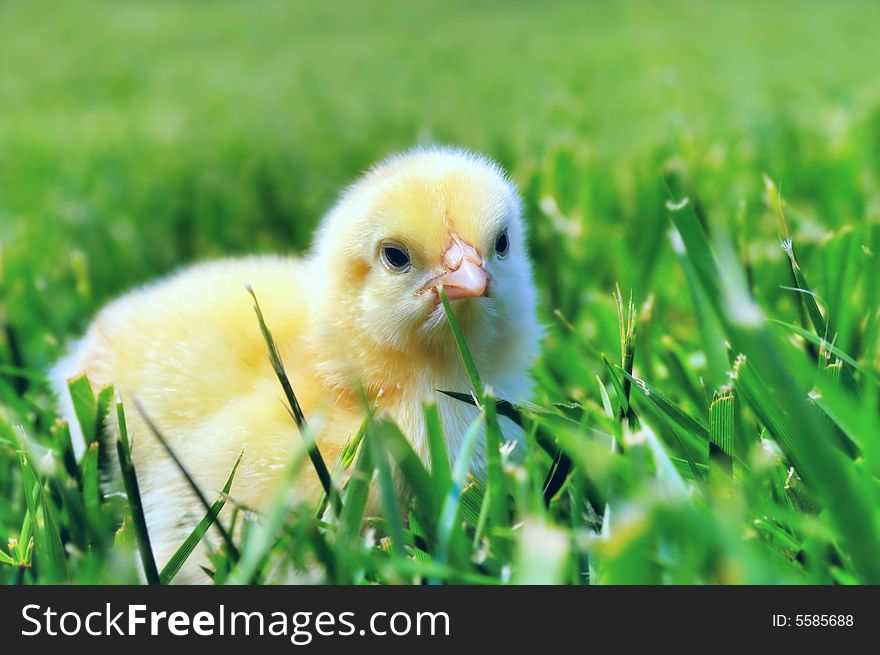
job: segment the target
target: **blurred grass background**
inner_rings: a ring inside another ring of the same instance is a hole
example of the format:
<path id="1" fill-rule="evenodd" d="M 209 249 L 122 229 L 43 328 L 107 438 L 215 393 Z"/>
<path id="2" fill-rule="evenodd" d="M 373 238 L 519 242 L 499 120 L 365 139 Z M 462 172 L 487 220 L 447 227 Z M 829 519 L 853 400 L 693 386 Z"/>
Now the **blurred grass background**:
<path id="1" fill-rule="evenodd" d="M 316 222 L 342 186 L 375 160 L 422 141 L 460 144 L 496 156 L 511 170 L 534 205 L 548 184 L 563 209 L 586 213 L 585 230 L 642 230 L 662 213 L 662 206 L 639 206 L 661 176 L 655 165 L 667 154 L 713 181 L 701 187 L 704 198 L 727 214 L 761 190 L 761 171 L 782 177 L 791 196 L 813 200 L 819 222 L 844 222 L 863 207 L 864 196 L 813 183 L 851 147 L 865 146 L 862 157 L 873 157 L 874 130 L 851 134 L 872 113 L 880 96 L 880 81 L 865 69 L 879 51 L 872 27 L 879 10 L 871 3 L 725 3 L 709 8 L 694 2 L 551 3 L 541 7 L 529 2 L 357 3 L 216 2 L 208 6 L 185 2 L 36 2 L 0 5 L 0 218 L 7 310 L 17 326 L 42 325 L 61 338 L 113 293 L 195 258 L 233 253 L 304 248 Z M 21 330 L 33 363 L 46 362 L 42 330 Z M 569 171 L 542 177 L 534 173 L 560 155 Z M 630 287 L 637 281 L 600 267 L 597 274 Z M 834 150 L 835 159 L 817 162 L 817 150 Z M 854 179 L 833 181 L 864 186 L 864 171 Z"/>
<path id="2" fill-rule="evenodd" d="M 40 439 L 55 418 L 46 388 L 26 380 L 43 371 L 104 301 L 130 287 L 194 260 L 230 254 L 304 250 L 314 226 L 341 188 L 375 160 L 420 142 L 453 143 L 487 153 L 510 170 L 525 197 L 544 318 L 552 327 L 539 372 L 544 400 L 600 403 L 594 377 L 605 370 L 558 335 L 557 309 L 596 350 L 614 355 L 620 348 L 611 294 L 616 283 L 644 309 L 635 369 L 689 410 L 709 369 L 689 288 L 668 236 L 667 185 L 732 234 L 757 301 L 775 318 L 800 323 L 803 314 L 779 240 L 783 230 L 763 175 L 780 184 L 801 264 L 836 326 L 836 344 L 876 370 L 878 365 L 876 304 L 880 157 L 880 79 L 870 68 L 880 55 L 876 30 L 880 9 L 874 2 L 554 2 L 180 2 L 0 2 L 0 365 L 4 419 Z M 17 533 L 23 508 L 16 475 L 0 470 L 0 496 L 14 499 L 0 510 L 0 535 Z M 670 342 L 688 368 L 688 389 L 670 373 Z M 1 461 L 17 467 L 12 445 L 0 443 Z"/>

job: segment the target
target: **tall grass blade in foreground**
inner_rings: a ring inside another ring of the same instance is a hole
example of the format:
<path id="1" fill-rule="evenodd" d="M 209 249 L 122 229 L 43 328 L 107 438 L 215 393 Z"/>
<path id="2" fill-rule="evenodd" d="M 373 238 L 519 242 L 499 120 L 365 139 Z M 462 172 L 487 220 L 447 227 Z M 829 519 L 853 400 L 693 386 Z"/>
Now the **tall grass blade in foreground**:
<path id="1" fill-rule="evenodd" d="M 247 290 L 254 300 L 254 308 L 262 335 L 269 351 L 269 359 L 283 389 L 289 405 L 289 409 L 301 434 L 304 434 L 306 423 L 301 407 L 292 388 L 277 347 L 265 320 L 256 295 L 252 287 L 248 285 Z M 323 487 L 338 516 L 342 509 L 342 503 L 331 476 L 316 442 L 313 441 L 307 444 L 309 457 Z"/>
<path id="2" fill-rule="evenodd" d="M 167 440 L 140 403 L 135 399 L 135 404 L 142 418 L 153 435 L 157 439 L 187 482 L 190 488 L 209 515 L 212 511 L 212 506 L 192 476 L 171 447 Z M 239 551 L 229 533 L 218 519 L 215 524 L 226 546 L 230 557 L 235 563 L 239 558 Z"/>
<path id="3" fill-rule="evenodd" d="M 134 464 L 131 458 L 131 446 L 128 435 L 123 406 L 121 401 L 117 401 L 116 406 L 118 433 L 116 443 L 116 449 L 120 470 L 130 509 L 132 519 L 137 537 L 137 542 L 145 577 L 148 584 L 155 585 L 162 584 L 152 549 L 143 509 L 141 497 Z"/>
<path id="4" fill-rule="evenodd" d="M 344 569 L 340 573 L 341 581 L 361 580 L 357 574 L 363 567 L 359 561 L 358 536 L 361 530 L 371 482 L 375 468 L 372 461 L 372 448 L 362 443 L 350 478 L 344 490 L 345 500 L 342 513 L 339 519 L 334 547 L 337 555 L 337 560 Z"/>
<path id="5" fill-rule="evenodd" d="M 500 448 L 502 435 L 495 407 L 495 400 L 482 382 L 460 326 L 442 286 L 436 290 L 443 305 L 453 335 L 472 385 L 475 396 L 483 411 L 485 419 L 486 457 L 487 458 L 488 508 L 490 519 L 494 525 L 505 526 L 509 523 Z"/>
<path id="6" fill-rule="evenodd" d="M 383 509 L 385 524 L 390 534 L 390 552 L 394 555 L 401 558 L 405 557 L 404 544 L 405 544 L 404 533 L 399 502 L 388 454 L 381 433 L 382 427 L 373 419 L 368 428 L 366 439 L 371 455 L 371 459 L 378 473 L 379 493 Z"/>
<path id="7" fill-rule="evenodd" d="M 458 457 L 451 475 L 451 483 L 448 494 L 443 501 L 437 524 L 437 541 L 438 545 L 436 559 L 439 565 L 446 564 L 453 534 L 459 524 L 457 518 L 460 512 L 460 504 L 465 483 L 470 467 L 474 449 L 480 433 L 480 422 L 478 418 L 470 426 L 466 432 L 460 448 Z"/>
<path id="8" fill-rule="evenodd" d="M 452 472 L 440 415 L 436 402 L 429 402 L 424 408 L 425 421 L 431 465 L 431 474 L 442 489 L 448 487 L 452 481 Z"/>
<path id="9" fill-rule="evenodd" d="M 230 492 L 234 478 L 242 458 L 243 452 L 236 461 L 219 496 L 212 505 L 209 512 L 202 519 L 165 565 L 160 574 L 160 580 L 162 584 L 169 584 L 206 534 L 209 529 L 214 523 L 225 505 L 227 496 Z"/>

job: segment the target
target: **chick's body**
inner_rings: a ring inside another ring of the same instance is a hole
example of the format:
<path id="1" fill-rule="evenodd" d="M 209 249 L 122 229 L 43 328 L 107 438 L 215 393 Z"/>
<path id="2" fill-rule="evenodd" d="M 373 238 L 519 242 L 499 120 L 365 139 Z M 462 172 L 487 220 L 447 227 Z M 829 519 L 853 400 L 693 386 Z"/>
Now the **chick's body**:
<path id="1" fill-rule="evenodd" d="M 113 383 L 125 402 L 134 458 L 157 563 L 162 567 L 204 512 L 134 406 L 137 400 L 206 493 L 220 489 L 239 453 L 245 452 L 231 493 L 238 502 L 260 509 L 273 492 L 280 472 L 303 441 L 285 405 L 245 286 L 250 284 L 258 298 L 293 387 L 307 417 L 321 417 L 318 447 L 330 466 L 363 419 L 362 388 L 395 420 L 423 458 L 428 456 L 422 410 L 425 399 L 438 402 L 451 458 L 455 458 L 463 433 L 476 414 L 473 407 L 437 394 L 437 389 L 468 390 L 469 384 L 435 290 L 440 283 L 448 292 L 484 381 L 501 397 L 520 402 L 530 395 L 528 368 L 536 352 L 538 335 L 531 276 L 516 193 L 495 165 L 482 158 L 451 149 L 418 150 L 386 161 L 349 188 L 323 221 L 311 253 L 303 259 L 266 256 L 202 263 L 120 298 L 100 312 L 84 336 L 52 372 L 65 415 L 76 428 L 66 381 L 81 372 L 96 386 Z M 303 467 L 294 483 L 297 492 L 313 499 L 321 485 L 312 468 Z M 193 557 L 182 572 L 182 581 L 207 581 Z M 505 438 L 519 438 L 515 426 L 505 421 Z M 484 454 L 479 448 L 473 470 L 482 470 Z"/>

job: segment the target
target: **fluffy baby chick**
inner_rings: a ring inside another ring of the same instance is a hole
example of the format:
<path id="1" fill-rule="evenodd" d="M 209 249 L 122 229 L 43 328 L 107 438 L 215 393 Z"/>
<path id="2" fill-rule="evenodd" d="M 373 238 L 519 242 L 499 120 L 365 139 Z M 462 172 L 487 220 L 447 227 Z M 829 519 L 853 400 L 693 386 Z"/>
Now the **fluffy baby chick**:
<path id="1" fill-rule="evenodd" d="M 264 507 L 285 464 L 303 441 L 282 400 L 282 391 L 270 365 L 246 285 L 252 285 L 306 417 L 322 416 L 318 447 L 330 465 L 363 419 L 362 387 L 400 427 L 423 458 L 428 457 L 422 406 L 430 398 L 438 403 L 452 461 L 476 409 L 437 393 L 437 389 L 467 391 L 471 388 L 436 291 L 441 284 L 451 301 L 483 380 L 500 397 L 519 402 L 530 397 L 529 366 L 538 349 L 539 329 L 535 314 L 535 296 L 517 192 L 500 168 L 489 160 L 457 149 L 416 149 L 383 161 L 348 188 L 323 220 L 307 258 L 264 257 L 224 260 L 197 265 L 121 297 L 99 312 L 85 335 L 52 372 L 64 414 L 76 431 L 76 420 L 66 385 L 69 378 L 85 372 L 94 387 L 113 383 L 128 407 L 128 425 L 148 526 L 158 565 L 162 567 L 205 512 L 135 408 L 135 398 L 162 433 L 204 491 L 219 490 L 240 452 L 245 453 L 232 490 L 235 499 L 252 507 Z M 316 499 L 321 487 L 313 468 L 303 467 L 295 483 L 297 492 Z M 183 581 L 207 580 L 192 557 L 181 574 Z M 505 439 L 519 439 L 518 428 L 504 420 Z M 484 465 L 484 452 L 479 447 L 472 467 L 479 475 Z M 74 435 L 79 453 L 83 450 L 82 435 Z"/>

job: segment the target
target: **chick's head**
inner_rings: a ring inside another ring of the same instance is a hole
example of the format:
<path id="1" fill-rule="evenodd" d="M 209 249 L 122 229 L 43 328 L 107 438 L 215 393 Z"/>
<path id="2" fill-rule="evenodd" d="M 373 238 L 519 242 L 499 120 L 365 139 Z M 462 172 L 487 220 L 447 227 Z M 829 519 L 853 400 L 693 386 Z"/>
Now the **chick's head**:
<path id="1" fill-rule="evenodd" d="M 514 186 L 497 165 L 482 157 L 455 149 L 418 149 L 383 162 L 350 187 L 324 221 L 312 256 L 326 297 L 335 299 L 330 307 L 321 309 L 326 331 L 345 335 L 351 355 L 400 352 L 413 367 L 425 364 L 419 357 L 446 361 L 455 356 L 453 339 L 437 290 L 442 284 L 479 365 L 526 368 L 537 347 L 534 291 L 519 198 Z M 367 362 L 352 363 L 362 368 Z"/>

